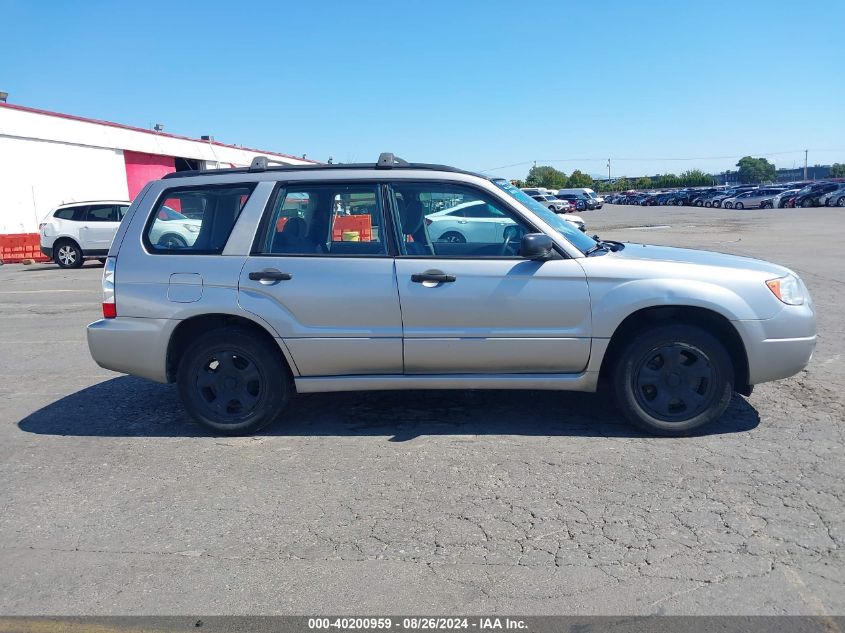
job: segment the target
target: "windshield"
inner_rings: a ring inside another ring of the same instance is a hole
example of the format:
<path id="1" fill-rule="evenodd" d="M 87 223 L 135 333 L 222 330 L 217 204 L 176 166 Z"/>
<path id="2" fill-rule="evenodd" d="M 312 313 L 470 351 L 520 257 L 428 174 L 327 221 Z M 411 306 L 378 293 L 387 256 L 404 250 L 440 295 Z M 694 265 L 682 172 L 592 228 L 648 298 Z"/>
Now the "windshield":
<path id="1" fill-rule="evenodd" d="M 514 186 L 504 179 L 494 179 L 493 183 L 535 214 L 552 227 L 583 253 L 596 245 L 594 240 L 579 230 L 572 224 L 563 219 L 560 215 L 556 214 Z"/>

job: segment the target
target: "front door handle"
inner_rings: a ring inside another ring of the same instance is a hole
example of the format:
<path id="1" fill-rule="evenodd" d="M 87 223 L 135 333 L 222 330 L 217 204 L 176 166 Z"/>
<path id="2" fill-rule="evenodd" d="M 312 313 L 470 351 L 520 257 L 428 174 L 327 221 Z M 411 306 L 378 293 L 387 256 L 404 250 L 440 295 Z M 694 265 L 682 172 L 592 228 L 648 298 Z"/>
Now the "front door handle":
<path id="1" fill-rule="evenodd" d="M 247 277 L 251 280 L 267 284 L 281 281 L 290 280 L 293 276 L 289 273 L 287 273 L 276 270 L 267 270 L 261 271 L 250 272 Z"/>
<path id="2" fill-rule="evenodd" d="M 431 282 L 444 283 L 450 283 L 456 281 L 456 276 L 446 274 L 439 270 L 432 269 L 422 273 L 412 274 L 411 281 L 415 283 Z"/>

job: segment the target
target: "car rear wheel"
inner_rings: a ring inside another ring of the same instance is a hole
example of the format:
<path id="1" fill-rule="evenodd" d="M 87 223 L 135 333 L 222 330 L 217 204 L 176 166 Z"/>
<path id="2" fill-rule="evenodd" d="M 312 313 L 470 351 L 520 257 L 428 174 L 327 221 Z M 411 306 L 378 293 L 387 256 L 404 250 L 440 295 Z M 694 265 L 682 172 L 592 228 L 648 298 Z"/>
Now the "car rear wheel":
<path id="1" fill-rule="evenodd" d="M 805 208 L 809 208 L 813 206 L 812 202 L 810 199 L 806 199 L 802 201 L 801 206 L 801 207 Z"/>
<path id="2" fill-rule="evenodd" d="M 731 202 L 727 202 L 723 204 L 723 207 L 729 209 L 733 208 L 733 203 Z"/>
<path id="3" fill-rule="evenodd" d="M 733 367 L 725 349 L 715 337 L 698 327 L 682 325 L 672 325 L 650 329 L 638 335 L 624 348 L 618 357 L 613 377 L 615 397 L 625 416 L 636 426 L 652 434 L 671 436 L 682 435 L 720 418 L 730 402 L 733 391 Z"/>
<path id="4" fill-rule="evenodd" d="M 712 206 L 712 202 L 708 201 L 705 201 L 704 204 L 704 206 L 708 208 Z"/>
<path id="5" fill-rule="evenodd" d="M 734 204 L 734 208 L 738 210 L 740 210 L 744 209 L 744 205 L 742 202 L 738 202 Z"/>
<path id="6" fill-rule="evenodd" d="M 284 409 L 292 390 L 290 377 L 279 350 L 259 339 L 247 330 L 239 327 L 212 330 L 200 336 L 186 349 L 178 366 L 177 379 L 180 396 L 188 413 L 200 423 L 220 434 L 237 435 L 252 433 L 274 421 Z"/>
<path id="7" fill-rule="evenodd" d="M 761 208 L 764 209 L 769 209 L 773 208 L 773 203 L 770 201 L 766 201 L 761 204 Z"/>
<path id="8" fill-rule="evenodd" d="M 82 251 L 75 242 L 69 240 L 65 240 L 58 243 L 54 248 L 54 260 L 57 265 L 62 268 L 78 268 L 82 266 L 84 262 Z"/>

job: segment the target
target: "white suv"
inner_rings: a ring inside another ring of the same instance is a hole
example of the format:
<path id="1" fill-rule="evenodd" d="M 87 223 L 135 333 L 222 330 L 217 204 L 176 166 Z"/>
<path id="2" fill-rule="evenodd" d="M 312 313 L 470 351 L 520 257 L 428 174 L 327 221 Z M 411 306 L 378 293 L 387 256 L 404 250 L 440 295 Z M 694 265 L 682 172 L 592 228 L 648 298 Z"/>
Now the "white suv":
<path id="1" fill-rule="evenodd" d="M 40 238 L 40 250 L 46 256 L 52 259 L 62 268 L 76 268 L 82 266 L 85 258 L 105 258 L 122 219 L 130 205 L 128 201 L 106 200 L 102 201 L 82 202 L 62 205 L 50 212 L 39 226 Z"/>
<path id="2" fill-rule="evenodd" d="M 48 215 L 40 226 L 41 242 L 41 251 L 63 268 L 75 268 L 81 266 L 85 258 L 99 258 L 104 260 L 109 248 L 130 203 L 122 201 L 103 201 L 99 202 L 77 203 L 60 206 Z M 200 229 L 201 220 L 187 216 L 167 206 L 163 206 L 158 212 L 150 230 L 150 238 L 154 244 L 171 249 L 189 248 L 193 246 Z"/>

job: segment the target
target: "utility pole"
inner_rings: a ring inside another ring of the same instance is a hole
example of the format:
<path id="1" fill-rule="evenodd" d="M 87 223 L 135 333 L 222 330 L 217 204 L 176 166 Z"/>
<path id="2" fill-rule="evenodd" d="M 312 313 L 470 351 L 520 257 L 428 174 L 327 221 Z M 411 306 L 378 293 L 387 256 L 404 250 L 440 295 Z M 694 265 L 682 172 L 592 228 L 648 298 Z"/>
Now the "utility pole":
<path id="1" fill-rule="evenodd" d="M 608 182 L 610 182 L 611 178 L 611 160 L 609 157 L 607 160 L 608 178 Z"/>
<path id="2" fill-rule="evenodd" d="M 805 149 L 804 173 L 804 180 L 806 181 L 808 178 L 808 151 L 809 150 Z"/>

